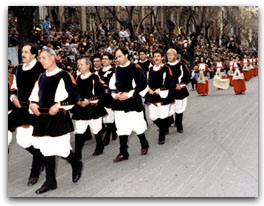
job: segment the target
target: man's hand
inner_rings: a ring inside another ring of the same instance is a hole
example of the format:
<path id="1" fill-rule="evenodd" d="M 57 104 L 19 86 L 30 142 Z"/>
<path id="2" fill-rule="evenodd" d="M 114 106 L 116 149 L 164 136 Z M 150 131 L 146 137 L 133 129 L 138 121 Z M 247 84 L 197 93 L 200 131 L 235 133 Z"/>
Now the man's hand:
<path id="1" fill-rule="evenodd" d="M 85 97 L 83 101 L 80 101 L 80 106 L 83 107 L 85 107 L 91 102 L 87 99 Z"/>
<path id="2" fill-rule="evenodd" d="M 14 95 L 12 99 L 13 102 L 16 107 L 21 108 L 22 107 L 16 95 Z"/>
<path id="3" fill-rule="evenodd" d="M 58 113 L 59 109 L 59 103 L 57 103 L 53 105 L 49 110 L 49 114 L 52 115 L 56 115 Z"/>
<path id="4" fill-rule="evenodd" d="M 29 107 L 33 113 L 37 116 L 41 115 L 40 114 L 39 109 L 38 111 L 39 107 L 38 105 L 34 103 L 30 103 Z"/>
<path id="5" fill-rule="evenodd" d="M 176 89 L 177 90 L 181 90 L 181 88 L 180 84 L 177 84 Z"/>
<path id="6" fill-rule="evenodd" d="M 151 89 L 149 89 L 148 93 L 151 95 L 155 94 L 153 93 L 155 92 Z"/>
<path id="7" fill-rule="evenodd" d="M 157 89 L 153 92 L 159 95 L 160 93 L 160 89 Z"/>
<path id="8" fill-rule="evenodd" d="M 126 92 L 119 92 L 116 96 L 117 99 L 121 101 L 124 101 L 128 99 L 128 96 Z"/>

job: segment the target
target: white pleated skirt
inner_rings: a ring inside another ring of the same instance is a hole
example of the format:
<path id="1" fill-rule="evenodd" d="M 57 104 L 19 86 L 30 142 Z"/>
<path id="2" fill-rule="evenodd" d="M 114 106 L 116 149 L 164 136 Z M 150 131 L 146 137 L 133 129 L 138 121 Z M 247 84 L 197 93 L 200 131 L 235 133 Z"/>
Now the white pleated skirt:
<path id="1" fill-rule="evenodd" d="M 164 119 L 174 114 L 174 108 L 173 104 L 163 105 L 161 105 L 160 103 L 156 105 L 152 104 L 148 105 L 149 113 L 149 118 L 153 121 L 155 121 L 157 119 Z"/>
<path id="2" fill-rule="evenodd" d="M 89 126 L 92 133 L 96 135 L 102 128 L 102 117 L 100 117 L 100 118 L 88 120 L 75 120 L 73 121 L 75 130 L 75 134 L 83 134 L 86 130 L 88 126 Z"/>
<path id="3" fill-rule="evenodd" d="M 16 128 L 16 138 L 17 144 L 24 148 L 28 148 L 28 147 L 32 146 L 35 138 L 32 136 L 33 130 L 33 126 L 29 125 L 28 129 L 21 126 Z"/>
<path id="4" fill-rule="evenodd" d="M 51 156 L 55 155 L 60 156 L 66 158 L 70 153 L 70 152 L 72 149 L 70 142 L 70 134 L 72 133 L 67 133 L 67 134 L 55 137 L 46 136 L 38 137 L 34 137 L 34 139 L 33 146 L 38 149 L 40 149 L 40 150 L 44 157 L 45 156 Z"/>
<path id="5" fill-rule="evenodd" d="M 174 112 L 179 114 L 184 112 L 187 106 L 187 97 L 181 100 L 175 100 L 174 105 Z"/>
<path id="6" fill-rule="evenodd" d="M 137 134 L 141 134 L 145 132 L 147 128 L 147 124 L 144 118 L 144 114 L 143 111 L 139 112 L 133 111 L 129 112 L 119 111 L 115 111 L 115 122 L 117 130 L 118 131 L 116 131 L 119 136 L 124 135 L 130 135 L 133 131 Z"/>

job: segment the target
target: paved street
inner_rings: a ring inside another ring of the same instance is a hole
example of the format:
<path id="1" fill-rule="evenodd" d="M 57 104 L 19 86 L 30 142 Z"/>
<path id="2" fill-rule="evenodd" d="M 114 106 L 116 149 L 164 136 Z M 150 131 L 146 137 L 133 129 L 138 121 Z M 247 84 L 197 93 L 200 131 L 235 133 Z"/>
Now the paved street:
<path id="1" fill-rule="evenodd" d="M 158 145 L 158 136 L 157 127 L 150 121 L 146 135 L 150 143 L 150 148 L 147 156 L 141 156 L 139 140 L 135 134 L 131 135 L 129 141 L 129 150 L 130 156 L 129 160 L 118 163 L 113 163 L 112 159 L 117 155 L 119 146 L 118 141 L 111 141 L 102 155 L 96 157 L 92 156 L 95 143 L 94 139 L 86 142 L 83 151 L 84 168 L 82 177 L 78 183 L 71 183 L 71 166 L 63 159 L 57 157 L 57 176 L 58 188 L 43 195 L 35 195 L 35 190 L 41 186 L 45 179 L 45 173 L 41 174 L 39 182 L 30 188 L 26 184 L 29 173 L 31 158 L 29 154 L 18 146 L 13 138 L 10 148 L 8 164 L 8 197 L 15 197 L 254 197 L 258 196 L 258 77 L 254 77 L 246 83 L 247 89 L 246 95 L 235 95 L 232 86 L 227 90 L 218 90 L 212 86 L 212 80 L 209 81 L 209 96 L 198 96 L 196 92 L 191 90 L 191 85 L 188 86 L 190 95 L 187 108 L 183 118 L 184 133 L 180 134 L 172 127 L 164 145 Z"/>

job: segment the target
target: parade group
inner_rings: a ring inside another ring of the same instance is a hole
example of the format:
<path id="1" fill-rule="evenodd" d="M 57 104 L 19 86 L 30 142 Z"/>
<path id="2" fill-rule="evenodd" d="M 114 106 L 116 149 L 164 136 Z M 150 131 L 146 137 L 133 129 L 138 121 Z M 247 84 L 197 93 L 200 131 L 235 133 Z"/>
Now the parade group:
<path id="1" fill-rule="evenodd" d="M 192 68 L 180 59 L 176 49 L 170 47 L 166 52 L 158 48 L 151 52 L 146 48 L 142 47 L 132 55 L 138 56 L 136 62 L 130 58 L 131 54 L 125 45 L 118 45 L 113 52 L 106 51 L 94 54 L 91 58 L 82 55 L 76 61 L 78 70 L 73 73 L 59 67 L 56 49 L 46 46 L 39 48 L 36 44 L 28 43 L 22 46 L 22 63 L 11 69 L 9 73 L 8 88 L 8 146 L 12 140 L 12 136 L 16 137 L 16 143 L 32 154 L 32 163 L 27 185 L 31 186 L 37 183 L 41 172 L 45 169 L 46 179 L 42 186 L 35 193 L 40 194 L 57 188 L 56 173 L 56 156 L 62 157 L 68 161 L 72 168 L 72 181 L 75 183 L 79 181 L 83 170 L 82 151 L 85 141 L 94 137 L 96 141 L 95 149 L 92 155 L 96 156 L 101 155 L 110 141 L 119 138 L 119 152 L 112 162 L 116 163 L 129 159 L 128 146 L 128 138 L 133 131 L 137 135 L 141 146 L 140 155 L 147 155 L 150 146 L 145 134 L 148 127 L 147 116 L 158 127 L 157 144 L 164 145 L 170 127 L 175 125 L 178 133 L 183 133 L 183 114 L 186 108 L 189 94 L 187 87 L 188 83 L 192 82 L 193 89 L 196 89 L 198 95 L 205 96 L 209 94 L 208 77 L 213 79 L 213 85 L 219 89 L 227 89 L 233 85 L 235 95 L 245 94 L 246 90 L 246 82 L 258 74 L 258 58 L 247 53 L 242 56 L 232 53 L 224 62 L 220 55 L 209 67 L 204 56 L 200 56 L 198 62 Z M 74 151 L 71 144 L 71 133 L 75 134 Z M 209 74 L 214 71 L 214 76 Z"/>

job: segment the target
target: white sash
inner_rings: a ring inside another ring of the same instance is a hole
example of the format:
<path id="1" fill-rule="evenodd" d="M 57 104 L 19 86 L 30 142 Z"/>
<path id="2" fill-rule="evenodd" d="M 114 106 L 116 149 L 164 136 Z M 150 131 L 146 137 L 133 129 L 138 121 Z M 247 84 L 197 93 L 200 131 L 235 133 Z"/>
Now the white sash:
<path id="1" fill-rule="evenodd" d="M 205 84 L 206 82 L 205 83 L 204 71 L 200 70 L 199 72 L 198 83 L 202 83 Z"/>
<path id="2" fill-rule="evenodd" d="M 237 67 L 237 70 L 236 68 L 233 76 L 233 80 L 244 79 L 244 74 L 240 72 L 240 71 Z"/>
<path id="3" fill-rule="evenodd" d="M 217 76 L 221 79 L 223 75 L 223 73 L 222 73 L 220 68 L 217 68 L 216 75 Z"/>
<path id="4" fill-rule="evenodd" d="M 228 79 L 222 79 L 217 75 L 215 75 L 213 80 L 213 84 L 216 88 L 227 89 L 228 89 L 230 84 L 230 80 Z"/>

